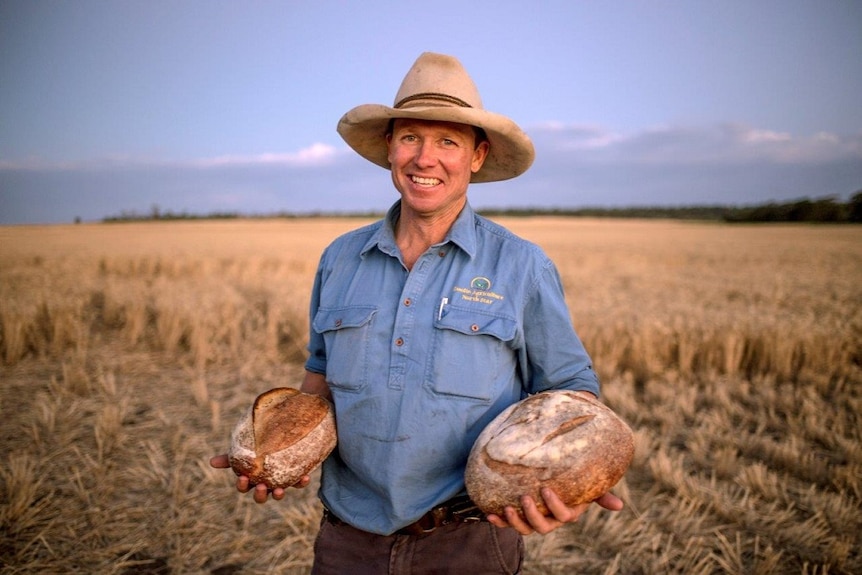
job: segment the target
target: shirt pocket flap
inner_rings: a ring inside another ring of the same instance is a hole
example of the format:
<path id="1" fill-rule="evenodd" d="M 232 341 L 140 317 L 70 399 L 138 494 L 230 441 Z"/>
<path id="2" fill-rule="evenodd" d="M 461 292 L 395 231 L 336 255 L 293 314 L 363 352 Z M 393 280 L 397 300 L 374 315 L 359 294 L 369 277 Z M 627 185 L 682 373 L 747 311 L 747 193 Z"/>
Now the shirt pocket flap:
<path id="1" fill-rule="evenodd" d="M 313 329 L 318 333 L 324 333 L 345 328 L 353 328 L 362 326 L 370 322 L 372 318 L 377 311 L 377 307 L 373 306 L 350 306 L 346 307 L 319 309 L 315 315 L 313 322 Z"/>
<path id="2" fill-rule="evenodd" d="M 502 341 L 510 341 L 515 338 L 517 323 L 514 319 L 503 316 L 483 313 L 475 310 L 468 310 L 450 305 L 436 323 L 437 328 L 452 330 L 467 335 L 490 335 Z"/>

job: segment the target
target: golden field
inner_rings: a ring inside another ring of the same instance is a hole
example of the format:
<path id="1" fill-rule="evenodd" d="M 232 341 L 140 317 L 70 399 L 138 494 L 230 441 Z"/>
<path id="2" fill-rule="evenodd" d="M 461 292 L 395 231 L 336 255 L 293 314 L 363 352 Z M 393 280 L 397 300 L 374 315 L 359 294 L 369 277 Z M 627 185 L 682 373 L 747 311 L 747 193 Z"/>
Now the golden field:
<path id="1" fill-rule="evenodd" d="M 0 228 L 0 438 L 7 463 L 0 468 L 0 573 L 307 573 L 320 511 L 313 488 L 292 491 L 284 501 L 259 506 L 233 489 L 232 473 L 208 468 L 208 457 L 225 450 L 231 427 L 257 394 L 274 386 L 299 384 L 305 352 L 308 297 L 319 253 L 332 238 L 367 221 L 347 218 L 172 222 Z M 603 381 L 603 397 L 636 431 L 636 455 L 632 467 L 615 490 L 628 504 L 620 514 L 593 509 L 578 522 L 546 537 L 529 536 L 526 574 L 793 573 L 862 573 L 862 226 L 747 225 L 539 217 L 495 219 L 542 246 L 559 266 L 575 323 Z"/>

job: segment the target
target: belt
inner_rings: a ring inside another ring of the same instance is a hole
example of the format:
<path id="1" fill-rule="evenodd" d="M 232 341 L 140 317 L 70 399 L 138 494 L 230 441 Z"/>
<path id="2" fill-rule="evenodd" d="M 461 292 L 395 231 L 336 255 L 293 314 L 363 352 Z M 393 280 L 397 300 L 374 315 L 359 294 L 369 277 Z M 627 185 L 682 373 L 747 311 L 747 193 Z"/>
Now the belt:
<path id="1" fill-rule="evenodd" d="M 476 522 L 486 520 L 486 515 L 464 494 L 449 500 L 431 509 L 416 521 L 396 531 L 396 535 L 405 535 L 420 536 L 429 534 L 438 528 L 450 524 Z M 334 525 L 348 525 L 324 506 L 323 516 L 324 520 Z"/>

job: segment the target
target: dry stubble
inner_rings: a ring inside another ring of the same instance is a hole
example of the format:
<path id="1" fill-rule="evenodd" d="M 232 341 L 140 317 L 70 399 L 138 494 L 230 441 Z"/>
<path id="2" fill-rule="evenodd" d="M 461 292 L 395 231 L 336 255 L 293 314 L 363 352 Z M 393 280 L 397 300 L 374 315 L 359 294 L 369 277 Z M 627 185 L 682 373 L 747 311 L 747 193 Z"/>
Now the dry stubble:
<path id="1" fill-rule="evenodd" d="M 307 572 L 319 510 L 313 488 L 293 493 L 285 503 L 258 506 L 233 491 L 230 473 L 209 469 L 205 459 L 226 447 L 228 431 L 253 398 L 267 388 L 298 383 L 304 351 L 308 295 L 318 254 L 335 235 L 363 223 L 357 220 L 291 220 L 0 228 L 0 341 L 3 447 L 10 461 L 1 473 L 2 572 L 206 573 Z M 862 464 L 860 370 L 862 359 L 862 229 L 849 226 L 732 226 L 670 222 L 529 218 L 504 220 L 505 225 L 542 245 L 559 266 L 577 327 L 604 381 L 604 399 L 635 429 L 636 451 L 634 466 L 616 489 L 628 505 L 619 515 L 592 509 L 580 522 L 545 538 L 530 537 L 527 573 L 724 573 L 848 573 L 861 571 Z"/>

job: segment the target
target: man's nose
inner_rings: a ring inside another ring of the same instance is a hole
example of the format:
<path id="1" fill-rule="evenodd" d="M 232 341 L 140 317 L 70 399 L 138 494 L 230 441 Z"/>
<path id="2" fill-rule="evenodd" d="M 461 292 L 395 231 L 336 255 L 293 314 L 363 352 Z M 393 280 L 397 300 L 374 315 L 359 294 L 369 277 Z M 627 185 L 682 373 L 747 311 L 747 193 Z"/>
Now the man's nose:
<path id="1" fill-rule="evenodd" d="M 432 142 L 424 141 L 416 148 L 416 155 L 414 159 L 415 163 L 419 166 L 427 166 L 434 165 L 438 159 Z"/>

